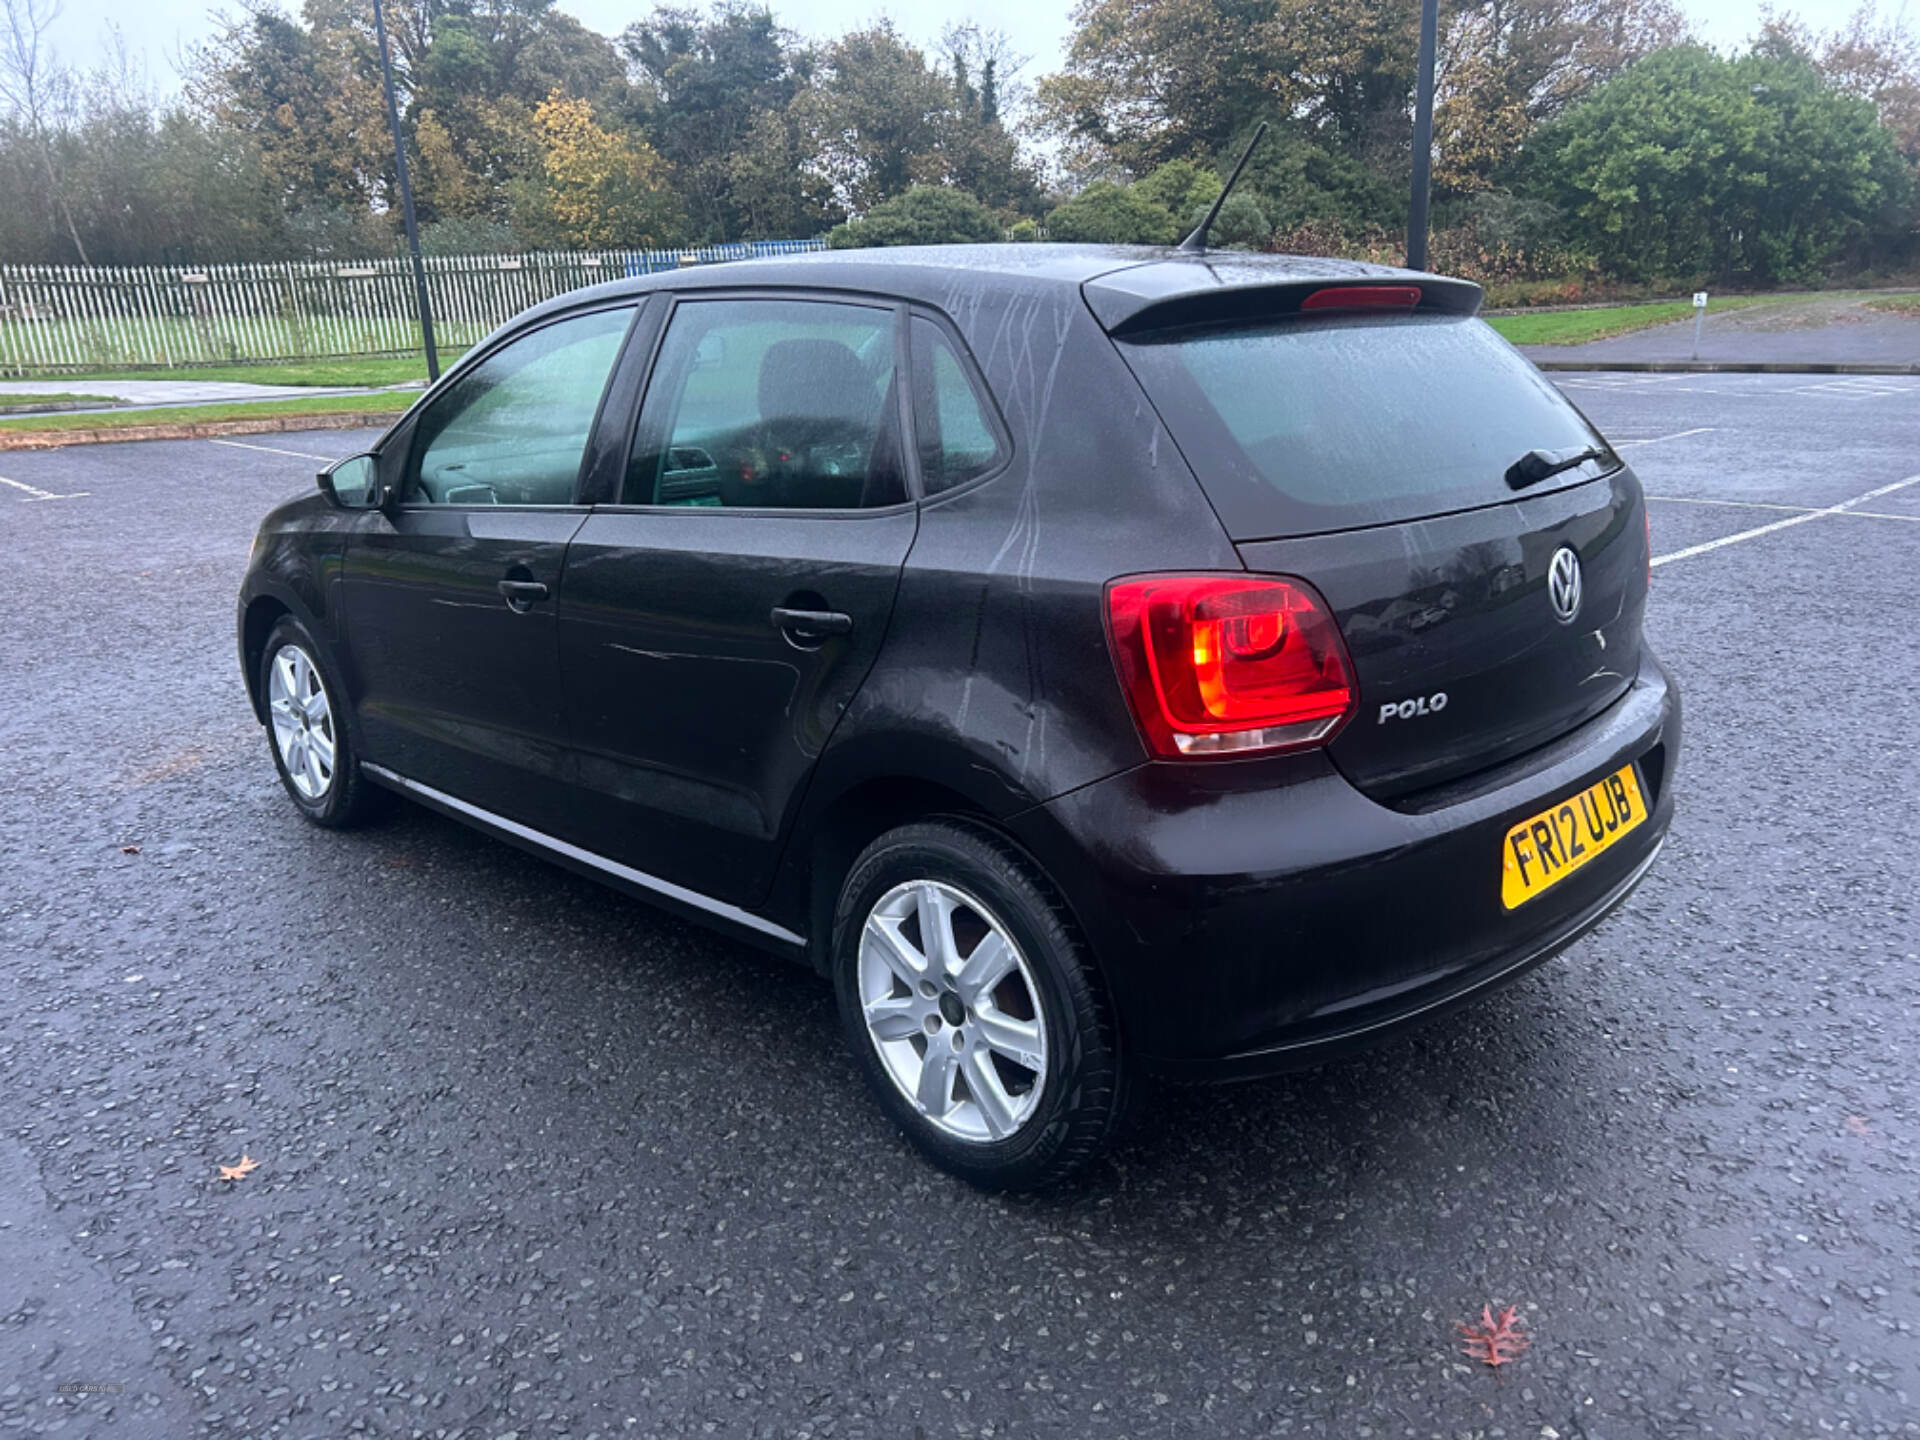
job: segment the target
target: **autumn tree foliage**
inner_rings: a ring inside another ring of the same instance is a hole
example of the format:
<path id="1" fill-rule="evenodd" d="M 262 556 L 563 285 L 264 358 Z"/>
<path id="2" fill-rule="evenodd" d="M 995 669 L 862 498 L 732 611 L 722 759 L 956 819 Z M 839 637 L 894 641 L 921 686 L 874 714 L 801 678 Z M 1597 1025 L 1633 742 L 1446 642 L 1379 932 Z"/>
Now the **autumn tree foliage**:
<path id="1" fill-rule="evenodd" d="M 533 112 L 533 129 L 538 142 L 541 168 L 523 204 L 524 224 L 531 238 L 548 243 L 653 248 L 669 243 L 682 230 L 683 214 L 665 163 L 644 139 L 597 124 L 591 104 L 556 91 Z"/>

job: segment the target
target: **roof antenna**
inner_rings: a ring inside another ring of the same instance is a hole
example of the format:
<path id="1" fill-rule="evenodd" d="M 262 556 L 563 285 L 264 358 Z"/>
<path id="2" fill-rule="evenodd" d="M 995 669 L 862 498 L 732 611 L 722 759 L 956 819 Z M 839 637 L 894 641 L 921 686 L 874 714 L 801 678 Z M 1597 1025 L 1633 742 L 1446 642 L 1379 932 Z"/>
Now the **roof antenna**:
<path id="1" fill-rule="evenodd" d="M 1218 216 L 1225 201 L 1238 181 L 1245 167 L 1269 127 L 1266 121 L 1262 121 L 1212 206 L 1200 224 L 1176 247 L 1180 253 L 1203 253 L 1207 248 L 1208 232 Z"/>

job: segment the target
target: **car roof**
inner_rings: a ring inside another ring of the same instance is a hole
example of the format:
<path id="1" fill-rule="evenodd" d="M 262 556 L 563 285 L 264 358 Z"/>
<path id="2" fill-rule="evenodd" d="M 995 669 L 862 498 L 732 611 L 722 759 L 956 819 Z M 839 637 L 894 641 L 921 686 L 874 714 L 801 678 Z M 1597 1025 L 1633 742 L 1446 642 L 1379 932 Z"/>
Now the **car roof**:
<path id="1" fill-rule="evenodd" d="M 1470 313 L 1479 305 L 1479 286 L 1388 266 L 1333 258 L 1217 250 L 1185 252 L 1172 247 L 1001 243 L 819 251 L 694 266 L 609 282 L 553 299 L 527 313 L 530 319 L 583 302 L 637 296 L 655 291 L 750 287 L 836 289 L 893 296 L 948 309 L 969 291 L 997 286 L 1029 290 L 1037 286 L 1080 290 L 1109 331 L 1177 301 L 1240 291 L 1309 289 L 1328 282 L 1420 282 L 1446 310 Z"/>

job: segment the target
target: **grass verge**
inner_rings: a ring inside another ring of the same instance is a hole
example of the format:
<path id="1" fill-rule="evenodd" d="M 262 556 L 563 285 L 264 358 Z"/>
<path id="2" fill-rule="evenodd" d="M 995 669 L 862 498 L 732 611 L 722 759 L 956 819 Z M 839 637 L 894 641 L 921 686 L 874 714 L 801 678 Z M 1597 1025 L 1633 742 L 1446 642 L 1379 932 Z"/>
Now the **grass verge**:
<path id="1" fill-rule="evenodd" d="M 1920 318 L 1920 295 L 1902 295 L 1866 301 L 1868 308 L 1910 317 Z"/>
<path id="2" fill-rule="evenodd" d="M 90 372 L 73 378 L 76 383 L 111 380 L 166 380 L 196 382 L 240 382 L 267 385 L 307 385 L 325 388 L 392 385 L 428 378 L 424 358 L 420 356 L 354 358 L 204 367 L 150 368 Z M 449 349 L 441 354 L 442 370 L 450 368 L 463 352 Z"/>
<path id="3" fill-rule="evenodd" d="M 1689 300 L 1666 303 L 1488 317 L 1488 322 L 1505 338 L 1516 345 L 1568 345 L 1597 340 L 1691 318 L 1694 310 Z M 1713 299 L 1708 315 L 1759 304 L 1776 303 L 1787 296 L 1755 296 Z"/>
<path id="4" fill-rule="evenodd" d="M 418 397 L 409 393 L 374 394 L 302 398 L 262 402 L 241 402 L 119 410 L 106 413 L 61 413 L 0 420 L 0 434 L 80 432 L 104 432 L 268 419 L 278 429 L 289 419 L 340 414 L 399 414 Z"/>

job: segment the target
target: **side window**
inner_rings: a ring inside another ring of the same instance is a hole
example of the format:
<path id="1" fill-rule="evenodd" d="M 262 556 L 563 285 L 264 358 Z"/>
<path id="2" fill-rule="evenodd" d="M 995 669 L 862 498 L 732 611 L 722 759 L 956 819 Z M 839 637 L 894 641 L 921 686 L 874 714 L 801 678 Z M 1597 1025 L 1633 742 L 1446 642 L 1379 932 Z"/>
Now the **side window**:
<path id="1" fill-rule="evenodd" d="M 865 508 L 894 504 L 907 498 L 895 416 L 895 316 L 885 307 L 825 301 L 744 299 L 683 301 L 673 313 L 645 397 L 622 497 L 627 504 L 801 508 Z"/>
<path id="2" fill-rule="evenodd" d="M 1002 460 L 1002 447 L 987 415 L 986 404 L 943 328 L 922 316 L 912 320 L 912 389 L 919 460 L 924 490 L 930 496 L 986 473 Z"/>
<path id="3" fill-rule="evenodd" d="M 634 310 L 630 307 L 591 313 L 547 325 L 497 350 L 460 379 L 420 415 L 412 448 L 405 492 L 406 503 L 466 505 L 564 505 L 572 503 L 578 473 L 601 397 Z"/>

